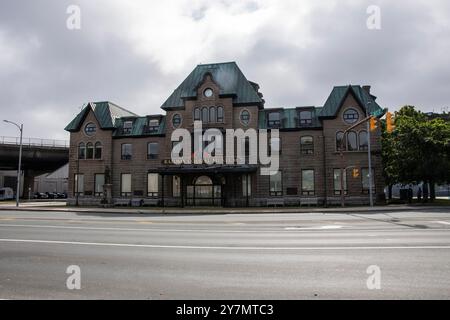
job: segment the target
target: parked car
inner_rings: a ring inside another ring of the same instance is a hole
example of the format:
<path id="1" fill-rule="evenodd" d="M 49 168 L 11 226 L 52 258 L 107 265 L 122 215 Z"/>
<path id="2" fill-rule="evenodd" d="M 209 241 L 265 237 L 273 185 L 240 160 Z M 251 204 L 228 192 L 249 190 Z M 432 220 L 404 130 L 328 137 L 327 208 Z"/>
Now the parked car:
<path id="1" fill-rule="evenodd" d="M 5 187 L 4 188 L 0 188 L 0 200 L 9 200 L 14 199 L 14 193 L 12 189 L 13 188 Z"/>

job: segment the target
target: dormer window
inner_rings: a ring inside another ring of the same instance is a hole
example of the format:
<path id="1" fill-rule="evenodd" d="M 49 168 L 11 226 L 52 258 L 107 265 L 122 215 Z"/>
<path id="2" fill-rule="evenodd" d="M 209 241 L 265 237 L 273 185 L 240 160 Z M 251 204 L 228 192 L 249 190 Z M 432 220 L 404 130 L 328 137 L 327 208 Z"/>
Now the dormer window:
<path id="1" fill-rule="evenodd" d="M 300 122 L 300 126 L 308 126 L 312 124 L 312 112 L 307 110 L 308 111 L 301 111 L 299 116 Z"/>
<path id="2" fill-rule="evenodd" d="M 123 127 L 123 131 L 121 131 L 125 134 L 130 134 L 132 131 L 133 125 L 133 121 L 129 120 L 125 121 L 124 120 Z"/>
<path id="3" fill-rule="evenodd" d="M 270 112 L 268 115 L 268 122 L 267 124 L 269 128 L 275 128 L 280 126 L 280 113 L 278 112 Z"/>
<path id="4" fill-rule="evenodd" d="M 148 130 L 150 133 L 155 132 L 157 132 L 159 129 L 159 119 L 150 119 L 148 125 Z"/>

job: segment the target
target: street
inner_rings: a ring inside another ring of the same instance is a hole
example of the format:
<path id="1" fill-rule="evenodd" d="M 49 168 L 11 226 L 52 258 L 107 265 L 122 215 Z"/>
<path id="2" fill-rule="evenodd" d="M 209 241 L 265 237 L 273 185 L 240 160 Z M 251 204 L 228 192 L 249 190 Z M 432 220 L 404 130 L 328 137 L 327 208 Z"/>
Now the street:
<path id="1" fill-rule="evenodd" d="M 450 213 L 447 208 L 411 212 L 407 211 L 364 214 L 360 212 L 339 213 L 221 214 L 208 215 L 180 214 L 160 215 L 59 212 L 11 211 L 7 210 L 0 211 L 0 299 L 450 299 Z M 66 285 L 68 266 L 79 266 L 81 273 L 81 289 L 69 290 Z M 369 266 L 377 266 L 381 272 L 379 289 L 369 289 L 367 283 Z"/>

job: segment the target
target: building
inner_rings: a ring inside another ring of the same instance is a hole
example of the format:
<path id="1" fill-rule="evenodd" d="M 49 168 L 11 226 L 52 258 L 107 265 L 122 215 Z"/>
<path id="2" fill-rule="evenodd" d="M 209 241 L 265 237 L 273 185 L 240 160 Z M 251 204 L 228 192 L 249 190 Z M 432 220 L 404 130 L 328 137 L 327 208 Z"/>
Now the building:
<path id="1" fill-rule="evenodd" d="M 40 175 L 34 178 L 34 192 L 43 193 L 68 193 L 68 163 L 60 168 L 52 172 Z"/>
<path id="2" fill-rule="evenodd" d="M 104 203 L 117 204 L 179 206 L 264 206 L 268 205 L 339 204 L 343 188 L 346 203 L 365 204 L 369 203 L 368 146 L 366 124 L 361 124 L 347 134 L 343 142 L 343 132 L 352 125 L 365 118 L 367 114 L 382 113 L 382 109 L 377 103 L 368 86 L 351 85 L 334 87 L 322 107 L 309 106 L 289 108 L 267 108 L 258 84 L 247 80 L 235 62 L 198 65 L 175 90 L 161 106 L 164 115 L 139 116 L 110 102 L 88 103 L 65 129 L 70 132 L 69 204 L 94 205 Z M 272 139 L 271 147 L 280 150 L 280 167 L 278 173 L 273 175 L 261 175 L 261 166 L 248 164 L 220 165 L 176 165 L 171 161 L 172 133 L 176 128 L 184 128 L 192 132 L 194 127 L 194 120 L 202 120 L 204 129 L 217 128 L 222 131 L 229 129 L 279 129 L 279 140 Z M 380 128 L 371 133 L 374 200 L 380 200 L 384 198 L 380 147 Z"/>

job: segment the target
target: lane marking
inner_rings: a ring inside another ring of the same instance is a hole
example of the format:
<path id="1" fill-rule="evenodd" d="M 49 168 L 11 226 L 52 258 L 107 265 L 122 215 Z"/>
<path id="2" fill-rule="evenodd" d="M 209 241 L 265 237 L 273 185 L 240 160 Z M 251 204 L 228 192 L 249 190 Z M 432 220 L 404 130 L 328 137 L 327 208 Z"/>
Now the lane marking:
<path id="1" fill-rule="evenodd" d="M 166 245 L 144 244 L 118 243 L 94 242 L 61 241 L 55 240 L 45 240 L 23 239 L 0 239 L 0 242 L 21 243 L 52 244 L 82 245 L 87 246 L 100 246 L 123 247 L 155 248 L 176 249 L 195 249 L 230 250 L 262 250 L 266 251 L 273 250 L 303 251 L 326 250 L 337 250 L 341 251 L 348 250 L 384 250 L 407 249 L 450 249 L 450 245 L 432 246 L 359 246 L 337 247 L 339 246 L 331 247 L 267 247 L 241 246 L 198 246 L 176 245 Z"/>
<path id="2" fill-rule="evenodd" d="M 437 223 L 446 225 L 450 225 L 450 222 L 444 221 L 430 221 L 433 223 Z"/>
<path id="3" fill-rule="evenodd" d="M 337 225 L 325 225 L 327 226 L 311 227 L 289 227 L 283 228 L 286 230 L 328 230 L 339 229 L 343 228 L 343 226 Z"/>

